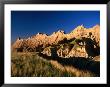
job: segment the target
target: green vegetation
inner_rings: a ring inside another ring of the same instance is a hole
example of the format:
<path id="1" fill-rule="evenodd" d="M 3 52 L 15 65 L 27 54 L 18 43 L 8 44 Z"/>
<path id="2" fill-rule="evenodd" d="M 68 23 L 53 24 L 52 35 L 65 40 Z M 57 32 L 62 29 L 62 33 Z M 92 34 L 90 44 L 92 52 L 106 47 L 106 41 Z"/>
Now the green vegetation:
<path id="1" fill-rule="evenodd" d="M 63 49 L 64 48 L 63 44 L 60 44 L 60 48 Z"/>
<path id="2" fill-rule="evenodd" d="M 76 45 L 76 41 L 74 40 L 69 43 L 74 45 L 75 43 Z"/>
<path id="3" fill-rule="evenodd" d="M 50 49 L 51 48 L 55 48 L 53 46 L 50 46 L 46 47 Z"/>
<path id="4" fill-rule="evenodd" d="M 75 44 L 73 45 L 77 44 L 78 41 L 83 39 L 81 38 L 76 38 L 76 39 L 70 42 L 70 44 Z"/>

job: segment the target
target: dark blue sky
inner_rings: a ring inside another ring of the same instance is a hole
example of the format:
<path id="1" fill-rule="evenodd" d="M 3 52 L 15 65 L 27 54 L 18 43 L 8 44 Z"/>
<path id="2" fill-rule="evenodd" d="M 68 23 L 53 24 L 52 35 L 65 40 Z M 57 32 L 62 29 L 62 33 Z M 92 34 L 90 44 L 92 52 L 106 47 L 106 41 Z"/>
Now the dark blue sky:
<path id="1" fill-rule="evenodd" d="M 86 28 L 88 28 L 92 27 L 97 24 L 101 25 L 100 24 L 100 11 L 12 11 L 11 14 L 11 33 L 12 41 L 14 41 L 18 38 L 16 37 L 26 38 L 32 35 L 34 35 L 38 33 L 38 32 L 45 33 L 49 35 L 59 30 L 63 30 L 67 33 L 71 32 L 71 31 L 79 25 L 83 24 Z"/>

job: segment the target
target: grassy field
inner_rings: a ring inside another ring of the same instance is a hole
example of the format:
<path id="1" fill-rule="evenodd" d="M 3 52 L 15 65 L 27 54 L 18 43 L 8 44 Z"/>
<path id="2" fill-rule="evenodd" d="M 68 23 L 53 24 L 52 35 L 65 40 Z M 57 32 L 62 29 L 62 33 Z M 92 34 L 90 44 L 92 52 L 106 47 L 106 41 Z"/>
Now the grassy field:
<path id="1" fill-rule="evenodd" d="M 66 71 L 63 71 L 54 67 L 50 62 L 45 60 L 45 59 L 42 58 L 37 55 L 35 54 L 37 53 L 14 53 L 12 54 L 11 65 L 11 76 L 14 77 L 12 76 L 17 77 L 36 77 L 34 76 L 39 77 L 56 77 L 54 76 L 59 77 L 59 76 L 62 77 L 68 77 L 73 76 L 75 75 L 71 73 Z"/>
<path id="2" fill-rule="evenodd" d="M 11 76 L 14 77 L 77 77 L 75 76 L 82 77 L 86 77 L 97 76 L 96 74 L 89 72 L 91 71 L 85 70 L 81 70 L 76 68 L 72 66 L 69 66 L 63 65 L 54 60 L 47 60 L 42 57 L 37 55 L 37 53 L 33 52 L 35 53 L 12 53 L 11 60 Z"/>

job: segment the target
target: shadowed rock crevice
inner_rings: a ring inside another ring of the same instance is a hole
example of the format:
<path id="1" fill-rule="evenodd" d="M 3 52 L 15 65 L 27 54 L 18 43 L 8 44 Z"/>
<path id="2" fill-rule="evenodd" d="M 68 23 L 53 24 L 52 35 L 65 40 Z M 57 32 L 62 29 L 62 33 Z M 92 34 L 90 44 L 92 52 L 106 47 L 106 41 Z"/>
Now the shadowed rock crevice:
<path id="1" fill-rule="evenodd" d="M 90 38 L 83 38 L 83 41 L 86 43 L 85 48 L 86 51 L 88 55 L 89 58 L 90 56 L 93 57 L 100 55 L 100 47 L 98 46 L 97 45 L 95 41 L 94 41 Z"/>

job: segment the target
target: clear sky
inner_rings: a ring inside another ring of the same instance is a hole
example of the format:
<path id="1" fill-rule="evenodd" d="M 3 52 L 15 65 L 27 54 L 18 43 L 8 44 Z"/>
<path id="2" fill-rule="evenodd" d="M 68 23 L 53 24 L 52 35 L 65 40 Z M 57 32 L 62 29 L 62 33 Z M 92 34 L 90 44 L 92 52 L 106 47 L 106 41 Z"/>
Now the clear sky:
<path id="1" fill-rule="evenodd" d="M 94 25 L 99 24 L 100 26 L 100 11 L 12 11 L 11 14 L 11 36 L 12 41 L 15 41 L 18 37 L 25 38 L 29 37 L 29 36 L 37 34 L 38 32 L 45 33 L 49 35 L 59 30 L 64 30 L 66 34 L 70 32 L 79 25 L 83 25 L 82 24 L 87 28 L 93 27 Z"/>

